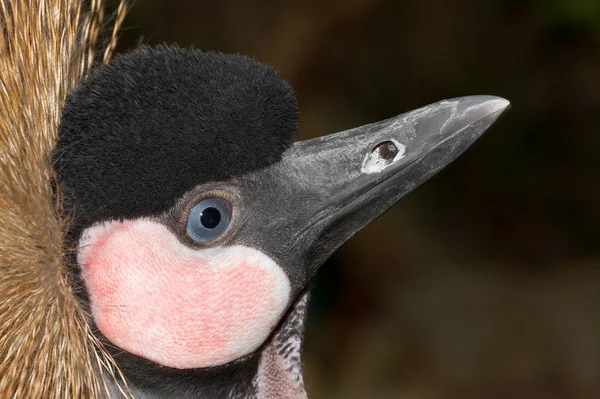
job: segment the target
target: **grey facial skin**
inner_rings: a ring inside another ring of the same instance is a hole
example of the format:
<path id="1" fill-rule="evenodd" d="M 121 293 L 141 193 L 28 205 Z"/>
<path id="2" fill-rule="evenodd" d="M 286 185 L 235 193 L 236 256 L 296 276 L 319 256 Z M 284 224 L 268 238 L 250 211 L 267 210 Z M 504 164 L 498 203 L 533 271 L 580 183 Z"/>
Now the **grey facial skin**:
<path id="1" fill-rule="evenodd" d="M 217 397 L 271 399 L 306 397 L 302 381 L 300 355 L 307 300 L 307 288 L 319 267 L 345 241 L 401 198 L 463 153 L 509 106 L 508 100 L 491 96 L 472 96 L 438 102 L 387 120 L 319 138 L 297 142 L 283 154 L 282 161 L 263 170 L 224 182 L 216 182 L 198 187 L 185 195 L 172 210 L 158 219 L 169 227 L 183 242 L 192 247 L 206 247 L 192 242 L 186 234 L 185 226 L 190 209 L 201 199 L 208 196 L 221 196 L 232 205 L 232 220 L 227 232 L 211 245 L 244 245 L 253 247 L 271 256 L 288 275 L 292 288 L 290 308 L 268 341 L 255 353 L 226 365 L 208 369 L 188 370 L 167 369 L 131 355 L 120 353 L 117 359 L 136 398 L 207 398 Z"/>

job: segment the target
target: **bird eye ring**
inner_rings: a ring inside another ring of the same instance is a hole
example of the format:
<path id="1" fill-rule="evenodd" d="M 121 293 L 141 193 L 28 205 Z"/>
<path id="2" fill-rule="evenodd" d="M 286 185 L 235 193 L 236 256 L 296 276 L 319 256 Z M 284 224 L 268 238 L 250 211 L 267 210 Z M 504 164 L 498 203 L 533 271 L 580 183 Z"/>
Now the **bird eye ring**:
<path id="1" fill-rule="evenodd" d="M 202 243 L 208 243 L 213 241 L 220 237 L 226 231 L 231 219 L 231 208 L 224 199 L 216 197 L 210 197 L 202 200 L 193 207 L 189 214 L 187 224 L 187 233 L 195 242 Z"/>

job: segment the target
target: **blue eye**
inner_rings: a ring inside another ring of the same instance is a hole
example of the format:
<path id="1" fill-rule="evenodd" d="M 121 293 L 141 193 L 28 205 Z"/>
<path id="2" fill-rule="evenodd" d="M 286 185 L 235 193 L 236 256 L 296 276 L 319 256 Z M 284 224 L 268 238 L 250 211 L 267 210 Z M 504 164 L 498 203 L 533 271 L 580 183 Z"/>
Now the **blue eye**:
<path id="1" fill-rule="evenodd" d="M 213 241 L 222 235 L 226 230 L 230 222 L 231 217 L 230 212 L 223 199 L 214 197 L 204 199 L 193 207 L 188 217 L 187 228 L 187 233 L 195 242 L 205 243 Z"/>

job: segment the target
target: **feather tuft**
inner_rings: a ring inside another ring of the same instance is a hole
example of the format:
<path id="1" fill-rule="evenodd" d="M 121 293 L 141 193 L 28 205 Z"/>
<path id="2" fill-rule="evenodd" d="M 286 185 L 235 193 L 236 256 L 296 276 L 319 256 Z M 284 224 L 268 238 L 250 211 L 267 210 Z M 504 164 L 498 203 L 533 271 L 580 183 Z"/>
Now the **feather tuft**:
<path id="1" fill-rule="evenodd" d="M 53 173 L 50 155 L 56 141 L 63 104 L 67 95 L 89 71 L 98 53 L 99 61 L 107 62 L 115 47 L 117 32 L 126 12 L 126 5 L 122 2 L 112 20 L 113 29 L 105 45 L 98 49 L 104 21 L 102 0 L 93 0 L 89 3 L 76 0 L 0 0 L 0 158 L 0 398 L 97 398 L 109 396 L 103 375 L 118 379 L 122 378 L 115 364 L 92 333 L 89 323 L 89 317 L 79 303 L 68 281 L 69 270 L 65 258 L 65 243 L 66 219 L 62 212 L 58 193 L 53 191 Z M 125 390 L 120 393 L 125 397 L 130 396 Z"/>

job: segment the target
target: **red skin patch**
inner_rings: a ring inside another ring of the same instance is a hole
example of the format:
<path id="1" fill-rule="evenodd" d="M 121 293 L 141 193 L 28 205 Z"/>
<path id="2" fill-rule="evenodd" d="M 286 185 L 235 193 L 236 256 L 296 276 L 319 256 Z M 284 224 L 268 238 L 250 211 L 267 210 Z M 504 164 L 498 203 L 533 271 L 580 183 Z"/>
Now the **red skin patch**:
<path id="1" fill-rule="evenodd" d="M 183 369 L 217 366 L 230 362 L 254 351 L 263 343 L 281 318 L 289 302 L 290 286 L 287 276 L 271 258 L 254 249 L 240 246 L 193 250 L 185 246 L 163 225 L 146 220 L 104 223 L 87 229 L 82 238 L 78 259 L 84 281 L 90 296 L 92 314 L 101 332 L 115 345 L 131 353 L 168 367 Z"/>

